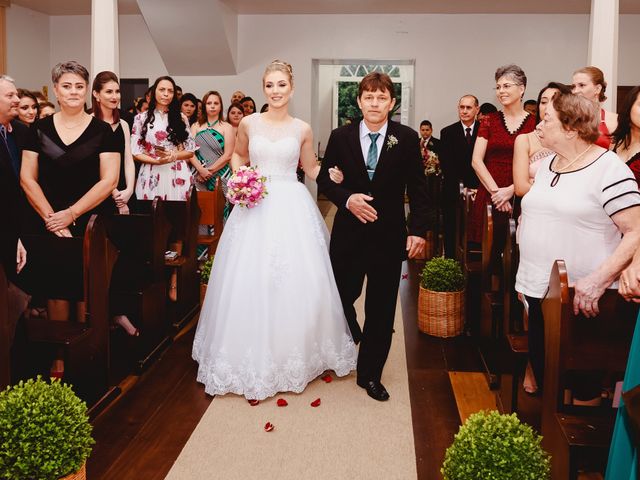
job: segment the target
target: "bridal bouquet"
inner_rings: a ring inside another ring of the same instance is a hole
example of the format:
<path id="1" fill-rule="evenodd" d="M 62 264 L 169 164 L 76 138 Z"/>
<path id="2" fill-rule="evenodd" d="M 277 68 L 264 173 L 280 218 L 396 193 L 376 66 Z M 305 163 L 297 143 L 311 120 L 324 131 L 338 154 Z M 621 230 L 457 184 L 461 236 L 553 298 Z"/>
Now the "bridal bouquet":
<path id="1" fill-rule="evenodd" d="M 241 207 L 254 208 L 268 193 L 266 189 L 266 177 L 262 176 L 256 167 L 241 166 L 229 179 L 226 186 L 228 187 L 227 196 L 228 200 L 233 204 Z"/>
<path id="2" fill-rule="evenodd" d="M 441 174 L 441 170 L 440 163 L 437 153 L 432 151 L 428 151 L 427 155 L 423 159 L 423 164 L 425 168 L 425 174 L 428 176 L 437 176 Z"/>

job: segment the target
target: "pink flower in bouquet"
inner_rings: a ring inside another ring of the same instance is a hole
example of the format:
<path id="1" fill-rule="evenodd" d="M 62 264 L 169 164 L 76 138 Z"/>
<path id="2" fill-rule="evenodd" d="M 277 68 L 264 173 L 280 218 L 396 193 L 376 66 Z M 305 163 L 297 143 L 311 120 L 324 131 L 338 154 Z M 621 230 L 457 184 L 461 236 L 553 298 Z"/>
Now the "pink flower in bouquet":
<path id="1" fill-rule="evenodd" d="M 260 174 L 256 167 L 252 167 L 242 166 L 234 173 L 227 183 L 228 188 L 227 197 L 230 202 L 241 207 L 253 208 L 267 195 L 266 184 L 266 178 Z"/>

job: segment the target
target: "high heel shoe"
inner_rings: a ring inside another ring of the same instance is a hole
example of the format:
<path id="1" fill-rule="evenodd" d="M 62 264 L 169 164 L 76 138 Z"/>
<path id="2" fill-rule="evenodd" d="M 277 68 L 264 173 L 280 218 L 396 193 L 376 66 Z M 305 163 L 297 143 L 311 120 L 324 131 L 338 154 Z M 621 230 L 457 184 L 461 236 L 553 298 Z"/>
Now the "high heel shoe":
<path id="1" fill-rule="evenodd" d="M 128 318 L 127 316 L 123 315 L 116 315 L 113 320 L 114 324 L 121 327 L 129 336 L 138 337 L 140 334 L 139 329 L 134 326 Z"/>
<path id="2" fill-rule="evenodd" d="M 531 396 L 535 396 L 538 391 L 538 387 L 536 383 L 535 379 L 530 363 L 528 363 L 526 368 L 525 375 L 523 382 L 523 388 L 525 393 Z"/>

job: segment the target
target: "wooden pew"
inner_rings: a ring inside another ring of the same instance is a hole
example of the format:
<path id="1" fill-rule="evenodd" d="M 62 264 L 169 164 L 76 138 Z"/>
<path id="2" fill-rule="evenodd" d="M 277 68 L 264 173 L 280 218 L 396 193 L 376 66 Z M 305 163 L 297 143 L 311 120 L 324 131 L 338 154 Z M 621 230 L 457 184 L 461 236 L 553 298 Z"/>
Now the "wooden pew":
<path id="1" fill-rule="evenodd" d="M 528 337 L 523 324 L 524 307 L 515 290 L 515 283 L 519 260 L 519 252 L 516 240 L 516 220 L 509 219 L 509 233 L 507 237 L 503 254 L 503 273 L 502 277 L 503 285 L 503 329 L 506 342 L 506 353 L 499 377 L 498 403 L 502 411 L 513 412 L 517 411 L 518 392 L 528 359 Z"/>
<path id="2" fill-rule="evenodd" d="M 10 368 L 11 346 L 9 340 L 9 332 L 10 328 L 9 321 L 8 290 L 8 281 L 4 270 L 4 266 L 0 262 L 0 391 L 11 383 L 11 366 Z"/>
<path id="3" fill-rule="evenodd" d="M 470 249 L 467 239 L 468 221 L 469 215 L 473 202 L 471 193 L 465 190 L 462 184 L 460 184 L 460 194 L 456 210 L 456 248 L 456 258 L 462 266 L 465 277 L 466 305 L 467 305 L 465 322 L 467 332 L 478 333 L 479 327 L 480 297 L 480 276 L 481 268 L 480 251 L 476 249 Z"/>
<path id="4" fill-rule="evenodd" d="M 177 329 L 181 329 L 196 313 L 200 306 L 198 264 L 197 260 L 198 228 L 200 224 L 200 209 L 198 204 L 195 186 L 191 191 L 187 201 L 165 201 L 165 210 L 168 220 L 171 225 L 171 232 L 169 238 L 170 243 L 182 241 L 182 254 L 174 260 L 165 260 L 167 280 L 175 267 L 177 270 L 177 292 L 178 298 L 176 302 L 168 301 L 168 315 L 170 324 Z"/>
<path id="5" fill-rule="evenodd" d="M 201 211 L 200 224 L 213 226 L 213 234 L 209 235 L 200 234 L 197 241 L 199 245 L 206 245 L 210 256 L 214 255 L 224 227 L 224 209 L 226 200 L 222 188 L 219 176 L 216 180 L 214 191 L 197 191 L 197 195 L 198 205 Z"/>
<path id="6" fill-rule="evenodd" d="M 30 287 L 30 293 L 46 298 L 67 299 L 74 301 L 81 300 L 85 302 L 86 310 L 84 321 L 51 321 L 40 318 L 29 318 L 25 324 L 29 343 L 28 358 L 34 361 L 34 372 L 47 377 L 52 360 L 58 351 L 62 351 L 65 364 L 64 381 L 72 384 L 76 393 L 92 407 L 90 411 L 92 416 L 118 394 L 120 390 L 109 383 L 109 286 L 113 265 L 113 247 L 107 237 L 105 222 L 102 216 L 93 215 L 89 220 L 84 237 L 62 238 L 51 235 L 23 235 L 21 239 L 28 252 L 28 261 L 23 272 L 24 284 Z"/>
<path id="7" fill-rule="evenodd" d="M 164 203 L 159 197 L 151 201 L 151 209 L 148 214 L 134 213 L 127 215 L 114 215 L 108 218 L 108 235 L 118 251 L 118 260 L 115 265 L 113 280 L 111 284 L 111 300 L 121 311 L 111 311 L 111 318 L 116 314 L 125 314 L 140 331 L 140 337 L 131 337 L 119 329 L 115 330 L 111 340 L 119 347 L 111 359 L 111 371 L 119 380 L 129 373 L 134 366 L 139 372 L 146 368 L 170 342 L 166 306 L 167 293 L 165 275 L 164 254 L 167 244 L 170 227 L 164 211 Z"/>
<path id="8" fill-rule="evenodd" d="M 483 227 L 482 232 L 480 284 L 480 322 L 479 335 L 477 336 L 478 350 L 489 388 L 493 390 L 499 387 L 501 364 L 501 344 L 503 320 L 503 292 L 502 271 L 497 271 L 497 257 L 502 258 L 502 252 L 496 252 L 494 237 L 493 207 L 485 204 Z"/>
<path id="9" fill-rule="evenodd" d="M 567 381 L 572 371 L 603 372 L 610 382 L 622 377 L 626 364 L 637 312 L 637 306 L 626 302 L 613 290 L 607 290 L 599 302 L 600 315 L 592 319 L 572 315 L 573 289 L 569 289 L 566 268 L 563 260 L 556 260 L 551 274 L 548 292 L 542 304 L 545 327 L 545 370 L 542 421 L 543 446 L 552 455 L 552 479 L 557 480 L 576 479 L 579 469 L 604 472 L 611 438 L 616 411 L 607 401 L 601 407 L 590 407 L 566 405 L 564 400 Z"/>

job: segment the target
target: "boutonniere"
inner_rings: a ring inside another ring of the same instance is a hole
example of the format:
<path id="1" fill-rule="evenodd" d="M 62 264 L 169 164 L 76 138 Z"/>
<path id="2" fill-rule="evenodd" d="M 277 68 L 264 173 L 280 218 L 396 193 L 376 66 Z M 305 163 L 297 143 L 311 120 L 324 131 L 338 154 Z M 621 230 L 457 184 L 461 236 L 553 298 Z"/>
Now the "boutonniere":
<path id="1" fill-rule="evenodd" d="M 386 143 L 387 150 L 389 150 L 398 144 L 398 139 L 393 135 L 389 135 Z"/>

